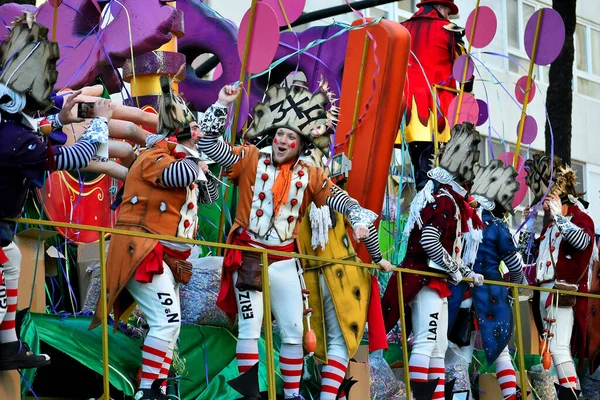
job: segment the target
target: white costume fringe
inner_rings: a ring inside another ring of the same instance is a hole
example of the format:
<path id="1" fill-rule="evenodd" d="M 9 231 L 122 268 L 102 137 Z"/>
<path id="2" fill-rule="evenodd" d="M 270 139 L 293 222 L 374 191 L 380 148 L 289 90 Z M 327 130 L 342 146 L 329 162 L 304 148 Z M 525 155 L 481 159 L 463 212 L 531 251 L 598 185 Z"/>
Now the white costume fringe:
<path id="1" fill-rule="evenodd" d="M 328 206 L 318 207 L 312 202 L 309 217 L 311 224 L 311 229 L 312 233 L 311 238 L 311 243 L 313 250 L 316 250 L 319 244 L 323 250 L 328 243 L 328 231 L 332 226 L 330 211 Z"/>
<path id="2" fill-rule="evenodd" d="M 433 192 L 434 184 L 432 180 L 429 180 L 426 184 L 423 189 L 418 192 L 411 203 L 409 214 L 403 233 L 404 237 L 408 238 L 416 222 L 420 228 L 422 228 L 423 223 L 421 217 L 420 212 L 425 208 L 427 204 L 434 202 Z"/>
<path id="3" fill-rule="evenodd" d="M 483 239 L 483 234 L 482 230 L 473 228 L 472 221 L 470 218 L 467 222 L 469 227 L 469 232 L 463 233 L 463 256 L 462 258 L 465 263 L 471 267 L 473 266 L 476 260 L 477 256 L 478 248 Z"/>

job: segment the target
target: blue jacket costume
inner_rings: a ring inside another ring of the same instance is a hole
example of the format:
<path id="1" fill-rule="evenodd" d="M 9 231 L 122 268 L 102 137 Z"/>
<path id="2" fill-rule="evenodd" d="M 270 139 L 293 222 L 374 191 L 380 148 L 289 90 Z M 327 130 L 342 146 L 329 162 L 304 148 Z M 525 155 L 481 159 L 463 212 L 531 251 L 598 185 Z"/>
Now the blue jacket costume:
<path id="1" fill-rule="evenodd" d="M 456 320 L 458 312 L 466 291 L 470 290 L 474 308 L 477 318 L 487 361 L 491 365 L 507 345 L 513 332 L 513 316 L 508 294 L 508 287 L 485 284 L 479 287 L 469 287 L 468 283 L 462 282 L 457 286 L 451 286 L 452 295 L 449 299 L 448 309 L 449 313 L 449 330 L 451 330 Z M 482 217 L 485 227 L 483 231 L 483 240 L 479 247 L 476 260 L 473 268 L 474 272 L 481 274 L 488 280 L 504 281 L 499 267 L 502 260 L 518 252 L 509 229 L 503 221 L 495 217 L 488 211 L 484 210 Z"/>

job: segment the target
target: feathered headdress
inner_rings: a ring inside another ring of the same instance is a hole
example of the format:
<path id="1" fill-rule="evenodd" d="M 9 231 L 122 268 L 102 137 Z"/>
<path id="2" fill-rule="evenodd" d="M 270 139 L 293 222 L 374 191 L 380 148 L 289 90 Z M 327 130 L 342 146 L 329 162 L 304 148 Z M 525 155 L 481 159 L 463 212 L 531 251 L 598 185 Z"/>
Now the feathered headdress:
<path id="1" fill-rule="evenodd" d="M 266 101 L 257 104 L 254 108 L 254 118 L 251 126 L 244 134 L 245 138 L 252 139 L 262 136 L 279 128 L 288 128 L 308 139 L 327 155 L 330 143 L 330 139 L 327 131 L 335 126 L 338 110 L 335 104 L 337 100 L 329 89 L 327 82 L 321 82 L 319 91 L 313 93 L 307 89 L 307 83 L 302 81 L 295 81 L 289 88 L 284 84 L 270 86 L 266 93 Z"/>
<path id="2" fill-rule="evenodd" d="M 475 177 L 471 189 L 471 194 L 483 208 L 489 211 L 493 210 L 498 203 L 506 212 L 515 213 L 512 204 L 515 194 L 519 190 L 520 185 L 516 178 L 518 175 L 516 171 L 512 166 L 504 167 L 500 160 L 492 160 L 487 166 L 483 167 L 479 166 L 475 166 Z"/>

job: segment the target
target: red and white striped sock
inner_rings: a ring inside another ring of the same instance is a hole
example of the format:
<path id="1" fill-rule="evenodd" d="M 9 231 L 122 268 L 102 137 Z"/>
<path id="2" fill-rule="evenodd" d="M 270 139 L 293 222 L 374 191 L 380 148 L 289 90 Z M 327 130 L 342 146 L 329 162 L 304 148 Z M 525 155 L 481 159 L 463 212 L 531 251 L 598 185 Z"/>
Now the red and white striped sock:
<path id="1" fill-rule="evenodd" d="M 430 361 L 430 357 L 428 356 L 413 353 L 410 358 L 409 363 L 410 380 L 416 382 L 427 382 L 428 380 L 429 369 Z"/>
<path id="2" fill-rule="evenodd" d="M 284 398 L 292 398 L 300 393 L 300 386 L 303 364 L 303 352 L 302 345 L 284 344 L 281 345 L 280 358 L 280 368 L 282 375 L 284 386 Z"/>
<path id="3" fill-rule="evenodd" d="M 254 365 L 259 362 L 258 345 L 258 339 L 239 339 L 236 346 L 236 357 L 238 365 L 238 370 L 240 374 L 242 374 L 250 369 Z"/>
<path id="4" fill-rule="evenodd" d="M 165 380 L 161 385 L 161 390 L 163 394 L 166 394 L 167 381 L 166 380 L 168 377 L 169 372 L 172 361 L 172 357 L 173 353 L 174 345 L 170 345 L 168 349 L 159 374 L 159 379 L 165 379 Z"/>
<path id="5" fill-rule="evenodd" d="M 15 328 L 15 322 L 18 298 L 18 280 L 9 279 L 5 279 L 5 283 L 7 299 L 7 310 L 3 320 L 0 322 L 0 343 L 14 342 L 18 340 Z"/>
<path id="6" fill-rule="evenodd" d="M 559 379 L 559 384 L 564 387 L 578 389 L 578 380 L 576 370 L 574 366 L 573 362 L 569 361 L 561 364 L 556 367 L 557 374 Z"/>
<path id="7" fill-rule="evenodd" d="M 320 400 L 336 400 L 339 388 L 345 377 L 347 368 L 348 361 L 335 356 L 328 356 L 328 364 L 324 365 L 321 372 L 322 382 L 321 389 Z"/>
<path id="8" fill-rule="evenodd" d="M 169 342 L 161 339 L 150 336 L 147 336 L 142 347 L 142 371 L 140 384 L 140 388 L 149 389 L 154 381 L 159 378 L 169 347 Z"/>
<path id="9" fill-rule="evenodd" d="M 502 355 L 495 361 L 496 374 L 497 380 L 502 392 L 504 399 L 511 399 L 511 396 L 515 395 L 517 386 L 516 375 L 513 365 L 509 358 L 509 360 L 503 359 Z"/>
<path id="10" fill-rule="evenodd" d="M 445 362 L 443 358 L 431 358 L 430 360 L 428 376 L 428 380 L 434 380 L 439 378 L 438 384 L 434 393 L 432 399 L 445 399 Z"/>

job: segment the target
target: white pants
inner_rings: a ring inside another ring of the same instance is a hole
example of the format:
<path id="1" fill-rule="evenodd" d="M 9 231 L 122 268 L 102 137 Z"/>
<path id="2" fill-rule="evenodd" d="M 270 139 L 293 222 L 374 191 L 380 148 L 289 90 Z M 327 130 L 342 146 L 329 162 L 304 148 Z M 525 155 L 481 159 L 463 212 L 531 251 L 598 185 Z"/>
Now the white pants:
<path id="1" fill-rule="evenodd" d="M 300 282 L 295 259 L 274 262 L 268 268 L 271 300 L 271 309 L 280 331 L 282 342 L 286 344 L 301 345 L 303 334 L 303 302 Z M 240 290 L 234 287 L 238 309 L 239 327 L 238 339 L 259 339 L 263 320 L 263 293 L 255 290 Z M 237 282 L 237 272 L 233 272 L 233 281 Z M 270 322 L 270 315 L 266 321 Z"/>
<path id="2" fill-rule="evenodd" d="M 11 242 L 10 244 L 2 248 L 9 261 L 0 266 L 0 321 L 1 323 L 6 315 L 8 303 L 5 280 L 18 280 L 20 276 L 20 268 L 22 259 L 22 255 L 15 242 Z"/>
<path id="3" fill-rule="evenodd" d="M 150 336 L 173 343 L 177 340 L 181 325 L 181 316 L 180 307 L 179 288 L 169 267 L 163 263 L 164 269 L 164 273 L 154 275 L 151 283 L 141 283 L 136 281 L 134 276 L 129 282 L 126 287 L 138 304 L 140 308 L 145 315 L 150 328 L 148 336 Z"/>
<path id="4" fill-rule="evenodd" d="M 433 358 L 445 358 L 448 342 L 447 334 L 448 330 L 448 302 L 446 298 L 441 298 L 437 291 L 425 286 L 419 292 L 411 302 L 410 305 L 412 312 L 412 326 L 414 338 L 412 353 L 419 354 Z"/>
<path id="5" fill-rule="evenodd" d="M 327 343 L 327 353 L 328 357 L 334 356 L 349 361 L 349 356 L 347 346 L 341 329 L 331 294 L 323 275 L 320 273 L 320 283 L 322 295 Z"/>
<path id="6" fill-rule="evenodd" d="M 569 307 L 568 308 L 558 307 L 553 304 L 546 309 L 546 302 L 549 295 L 549 292 L 540 292 L 540 312 L 542 320 L 545 318 L 556 319 L 554 324 L 548 325 L 544 322 L 544 326 L 549 326 L 549 332 L 555 335 L 548 342 L 549 348 L 555 367 L 566 362 L 572 362 L 570 345 L 574 321 L 574 313 L 573 308 Z"/>

